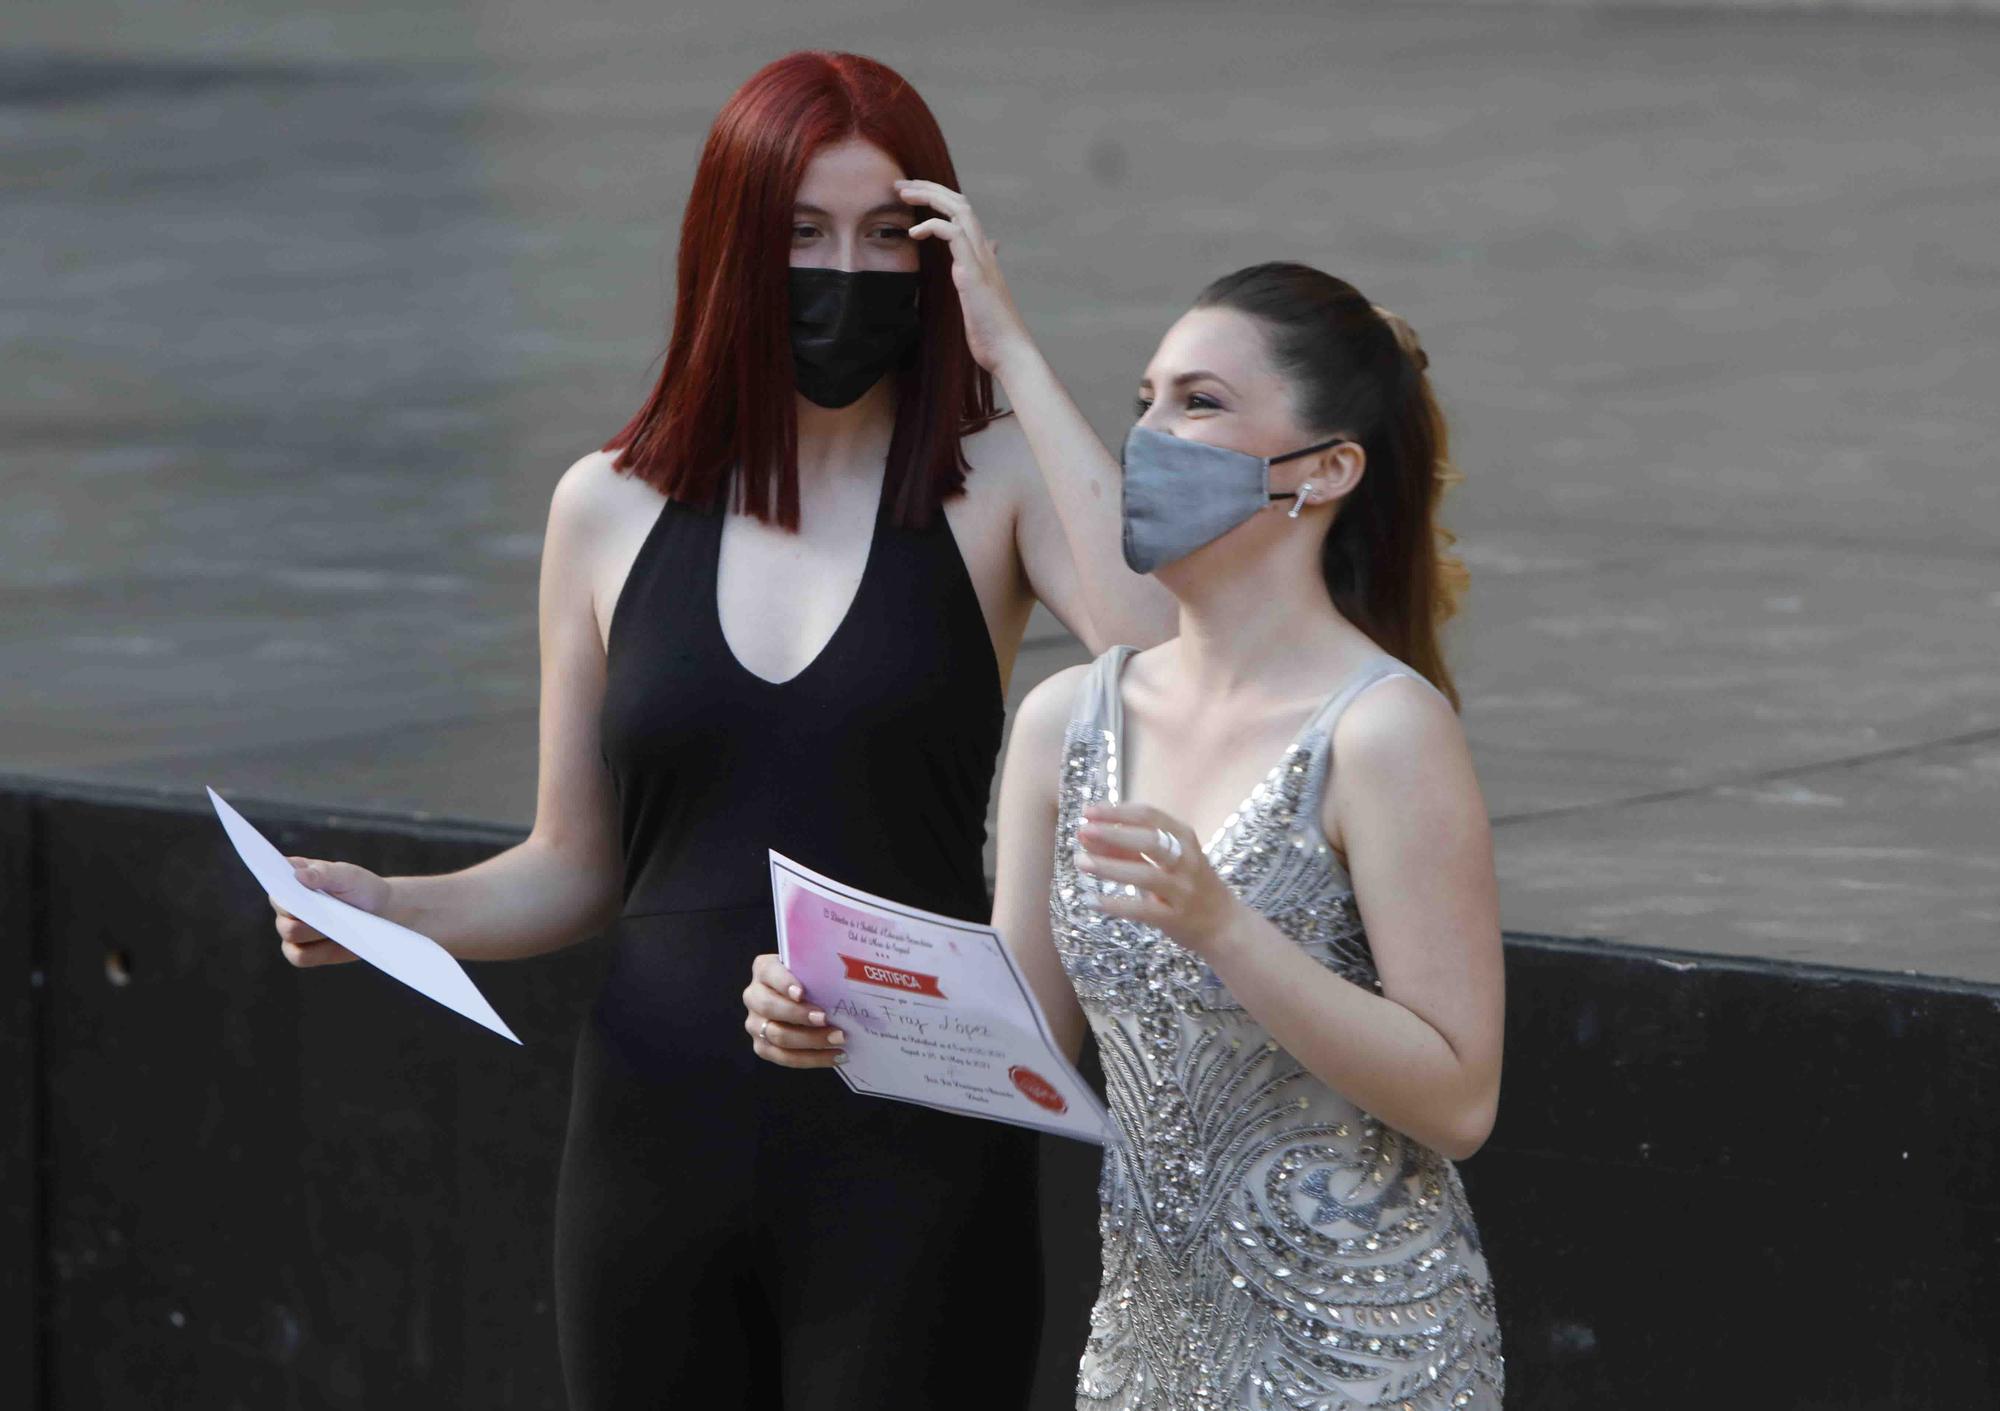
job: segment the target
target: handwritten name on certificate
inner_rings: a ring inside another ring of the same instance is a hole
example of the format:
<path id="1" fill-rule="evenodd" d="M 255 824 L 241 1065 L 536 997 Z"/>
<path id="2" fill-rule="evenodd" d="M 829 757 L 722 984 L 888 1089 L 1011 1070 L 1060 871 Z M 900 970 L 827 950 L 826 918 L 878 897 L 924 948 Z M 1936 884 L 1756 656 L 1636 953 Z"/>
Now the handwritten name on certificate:
<path id="1" fill-rule="evenodd" d="M 834 1025 L 846 1032 L 848 1061 L 835 1069 L 852 1090 L 1034 1128 L 1102 1144 L 1109 1130 L 1108 1113 L 1055 1042 L 1044 1014 L 996 930 L 913 908 L 835 882 L 773 851 L 770 856 L 780 958 Z"/>

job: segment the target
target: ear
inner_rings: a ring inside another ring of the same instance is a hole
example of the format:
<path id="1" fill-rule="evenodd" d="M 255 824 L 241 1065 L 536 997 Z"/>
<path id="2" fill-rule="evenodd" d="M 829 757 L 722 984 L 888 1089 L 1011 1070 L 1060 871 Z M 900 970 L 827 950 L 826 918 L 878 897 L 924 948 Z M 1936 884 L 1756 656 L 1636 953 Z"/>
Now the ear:
<path id="1" fill-rule="evenodd" d="M 1327 493 L 1329 499 L 1346 497 L 1358 486 L 1365 472 L 1366 452 L 1358 442 L 1343 442 L 1326 450 Z"/>
<path id="2" fill-rule="evenodd" d="M 1365 470 L 1365 451 L 1358 443 L 1342 442 L 1314 455 L 1298 473 L 1303 502 L 1310 507 L 1343 499 L 1358 486 Z"/>

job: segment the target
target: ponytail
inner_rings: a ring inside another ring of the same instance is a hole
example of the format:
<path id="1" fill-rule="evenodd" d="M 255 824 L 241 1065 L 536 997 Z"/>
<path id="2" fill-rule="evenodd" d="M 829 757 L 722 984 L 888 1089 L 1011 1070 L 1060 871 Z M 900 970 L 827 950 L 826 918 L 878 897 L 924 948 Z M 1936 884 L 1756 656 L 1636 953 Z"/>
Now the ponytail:
<path id="1" fill-rule="evenodd" d="M 1390 414 L 1390 439 L 1401 442 L 1396 459 L 1399 466 L 1420 468 L 1415 475 L 1429 496 L 1422 515 L 1430 530 L 1429 553 L 1413 560 L 1412 616 L 1428 621 L 1430 630 L 1420 634 L 1415 648 L 1419 655 L 1428 651 L 1431 661 L 1404 658 L 1459 703 L 1441 652 L 1437 631 L 1460 610 L 1471 577 L 1463 559 L 1451 551 L 1458 538 L 1437 516 L 1444 495 L 1465 478 L 1450 459 L 1448 427 L 1428 376 L 1429 358 L 1413 328 L 1397 314 L 1373 304 L 1370 308 L 1392 332 L 1405 364 Z M 1427 616 L 1418 608 L 1427 599 Z"/>
<path id="2" fill-rule="evenodd" d="M 1465 563 L 1450 551 L 1457 539 L 1436 518 L 1444 491 L 1463 478 L 1449 460 L 1447 427 L 1427 377 L 1428 356 L 1405 320 L 1367 301 L 1351 284 L 1300 263 L 1273 262 L 1244 269 L 1215 281 L 1196 299 L 1196 307 L 1227 307 L 1254 317 L 1267 326 L 1277 367 L 1293 382 L 1302 421 L 1313 434 L 1343 432 L 1359 441 L 1367 458 L 1362 480 L 1344 501 L 1322 547 L 1322 573 L 1336 609 L 1384 650 L 1421 673 L 1458 708 L 1460 700 L 1442 651 L 1439 631 L 1461 606 L 1469 578 Z"/>

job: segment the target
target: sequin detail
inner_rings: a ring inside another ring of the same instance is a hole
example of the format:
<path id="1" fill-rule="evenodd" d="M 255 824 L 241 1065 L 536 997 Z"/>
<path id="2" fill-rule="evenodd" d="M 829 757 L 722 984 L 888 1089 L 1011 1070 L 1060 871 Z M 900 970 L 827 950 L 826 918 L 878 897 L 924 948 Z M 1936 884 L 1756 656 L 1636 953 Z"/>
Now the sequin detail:
<path id="1" fill-rule="evenodd" d="M 1075 831 L 1086 803 L 1121 798 L 1115 701 L 1123 648 L 1100 659 L 1066 739 L 1050 914 L 1056 944 L 1098 1041 L 1119 1140 L 1107 1147 L 1100 1184 L 1102 1280 L 1078 1377 L 1077 1406 L 1092 1411 L 1179 1411 L 1183 1408 L 1494 1410 L 1501 1405 L 1504 1369 L 1492 1282 L 1457 1171 L 1448 1159 L 1379 1122 L 1310 1075 L 1249 1016 L 1206 964 L 1153 928 L 1101 914 L 1083 900 L 1099 883 L 1074 869 Z M 1318 823 L 1338 697 L 1305 729 L 1206 851 L 1225 882 L 1316 960 L 1355 983 L 1381 989 L 1352 890 Z"/>

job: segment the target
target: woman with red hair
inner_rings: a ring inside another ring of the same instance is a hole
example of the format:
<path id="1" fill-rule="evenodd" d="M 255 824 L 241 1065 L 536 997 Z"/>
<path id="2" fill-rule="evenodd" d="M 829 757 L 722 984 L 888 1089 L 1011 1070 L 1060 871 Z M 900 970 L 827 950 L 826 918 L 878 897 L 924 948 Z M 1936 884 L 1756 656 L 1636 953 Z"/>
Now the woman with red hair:
<path id="1" fill-rule="evenodd" d="M 1022 1407 L 1041 1329 L 1033 1134 L 910 1105 L 855 1100 L 830 1075 L 781 1072 L 796 1043 L 821 1042 L 826 1016 L 800 1004 L 797 1024 L 743 1016 L 751 959 L 774 948 L 766 849 L 927 909 L 985 922 L 984 823 L 1013 659 L 1038 599 L 1092 649 L 1162 640 L 1174 620 L 1171 598 L 1120 562 L 1116 465 L 1054 379 L 1021 326 L 930 110 L 898 74 L 853 54 L 797 53 L 761 69 L 726 103 L 706 141 L 684 218 L 672 334 L 657 387 L 628 426 L 565 473 L 552 496 L 541 582 L 542 710 L 536 823 L 524 843 L 459 874 L 384 879 L 350 864 L 299 861 L 303 880 L 424 931 L 465 960 L 520 958 L 609 933 L 611 969 L 580 1035 L 556 1218 L 556 1315 L 572 1411 L 635 1407 Z M 294 965 L 352 958 L 282 912 L 278 928 Z M 996 372 L 1013 408 L 996 408 Z M 1045 484 L 1036 462 L 1067 471 Z"/>

